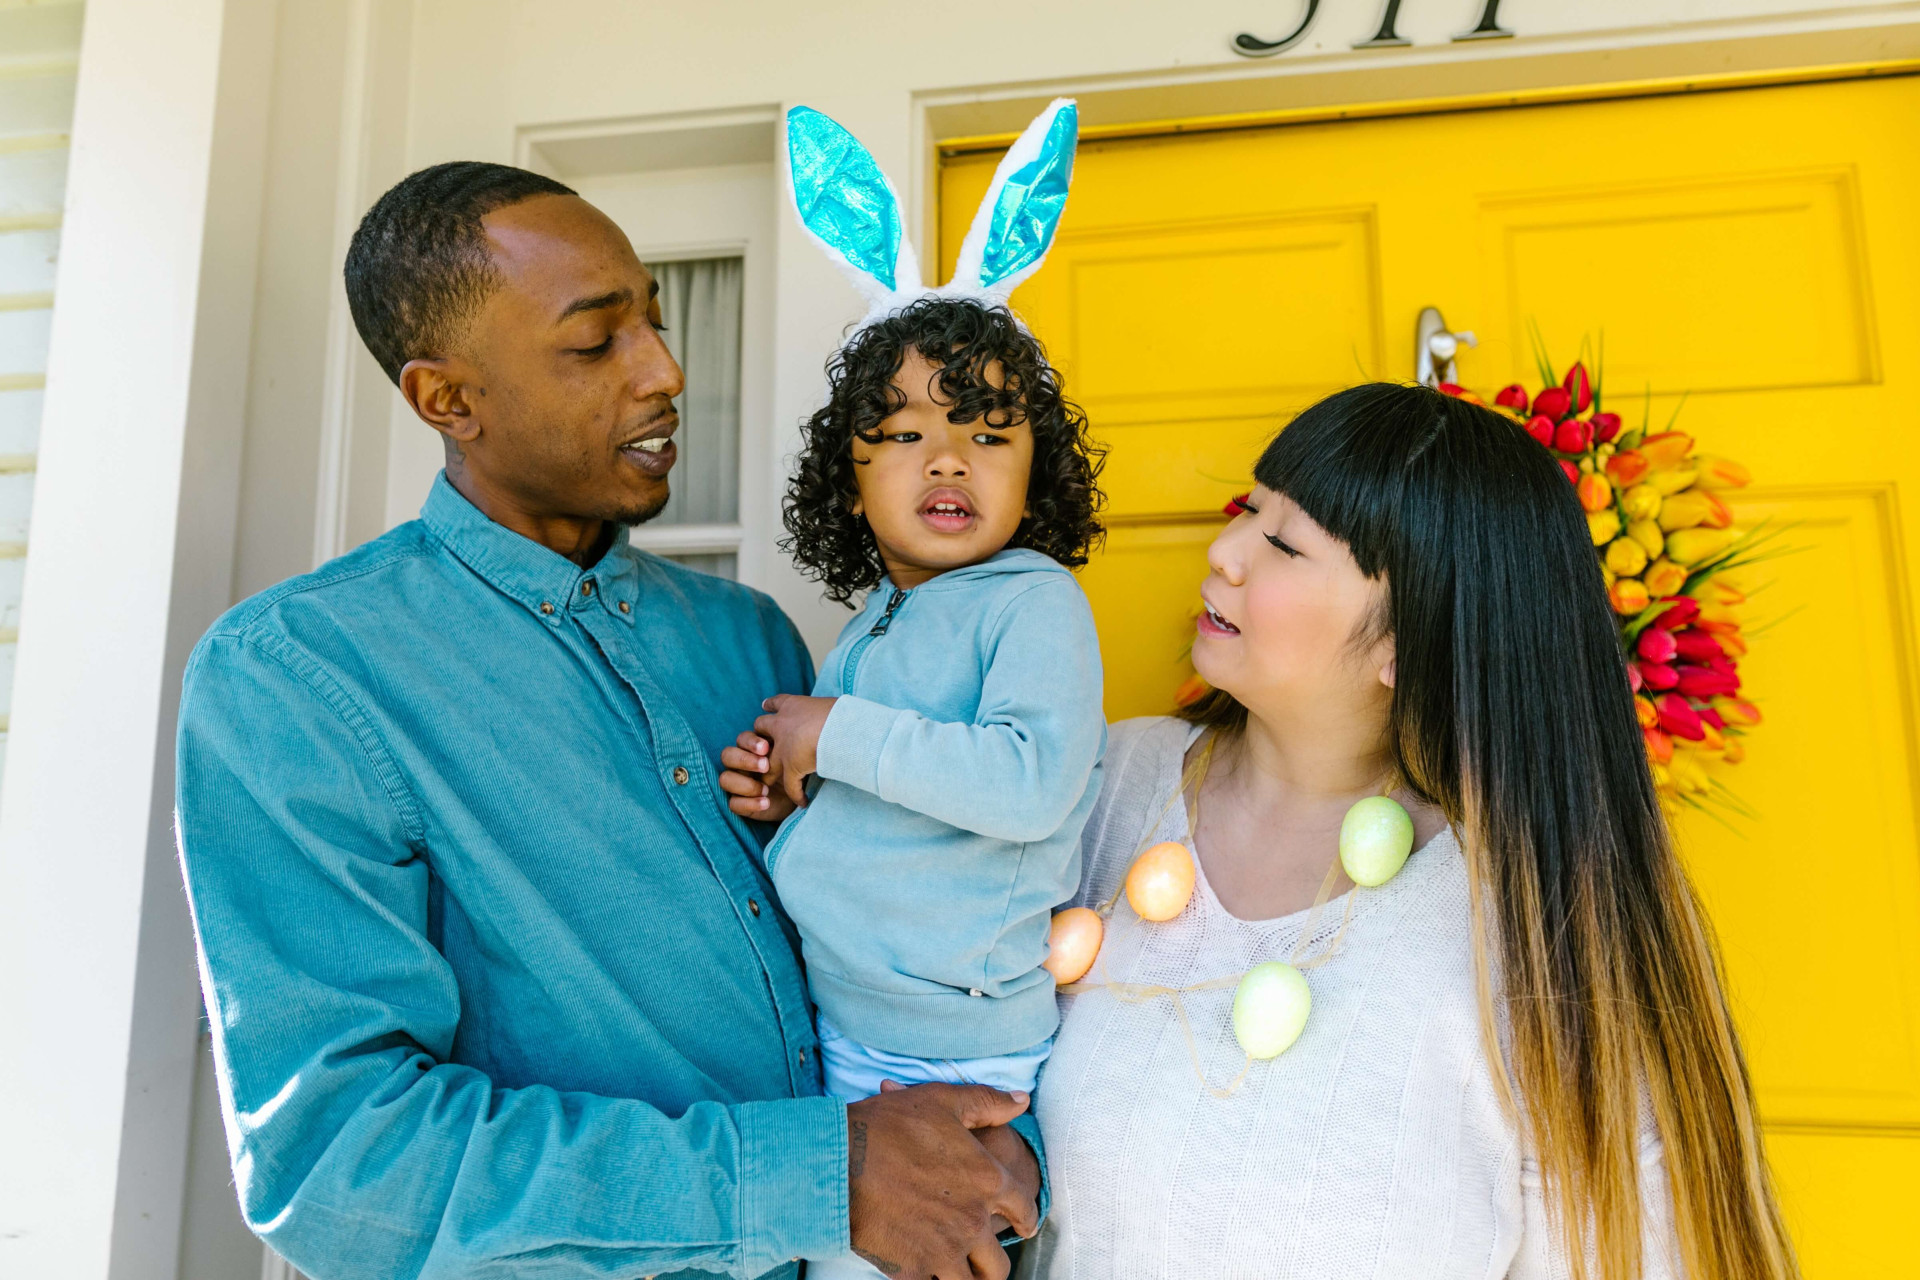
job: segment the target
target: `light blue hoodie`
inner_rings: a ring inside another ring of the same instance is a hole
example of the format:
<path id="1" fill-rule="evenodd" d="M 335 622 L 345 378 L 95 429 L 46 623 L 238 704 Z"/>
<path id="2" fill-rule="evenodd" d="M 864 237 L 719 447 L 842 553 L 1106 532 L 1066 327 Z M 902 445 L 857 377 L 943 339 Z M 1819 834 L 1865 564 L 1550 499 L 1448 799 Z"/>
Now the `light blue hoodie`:
<path id="1" fill-rule="evenodd" d="M 818 788 L 809 805 L 787 821 L 766 851 L 768 868 L 785 908 L 800 930 L 810 987 L 821 1014 L 847 1036 L 875 1048 L 924 1058 L 973 1058 L 1012 1053 L 1043 1042 L 1058 1025 L 1053 980 L 1044 968 L 1051 911 L 1074 895 L 1080 875 L 1080 833 L 1096 797 L 1106 737 L 1097 636 L 1087 600 L 1069 571 L 1039 552 L 1014 548 L 903 592 L 886 582 L 872 593 L 822 665 L 814 695 L 837 698 L 817 744 Z"/>

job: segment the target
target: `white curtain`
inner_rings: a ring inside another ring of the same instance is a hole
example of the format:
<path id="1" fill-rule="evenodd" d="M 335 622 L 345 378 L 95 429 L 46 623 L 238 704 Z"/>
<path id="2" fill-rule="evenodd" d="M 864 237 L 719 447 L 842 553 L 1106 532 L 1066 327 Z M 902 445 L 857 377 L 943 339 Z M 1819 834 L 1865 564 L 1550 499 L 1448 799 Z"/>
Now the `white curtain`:
<path id="1" fill-rule="evenodd" d="M 677 402 L 681 423 L 676 438 L 680 457 L 671 475 L 672 497 L 655 523 L 665 525 L 735 524 L 738 519 L 741 336 L 744 270 L 738 256 L 647 264 L 659 284 L 666 343 L 685 373 L 686 389 Z M 734 577 L 734 553 L 675 554 L 674 558 L 707 572 Z"/>

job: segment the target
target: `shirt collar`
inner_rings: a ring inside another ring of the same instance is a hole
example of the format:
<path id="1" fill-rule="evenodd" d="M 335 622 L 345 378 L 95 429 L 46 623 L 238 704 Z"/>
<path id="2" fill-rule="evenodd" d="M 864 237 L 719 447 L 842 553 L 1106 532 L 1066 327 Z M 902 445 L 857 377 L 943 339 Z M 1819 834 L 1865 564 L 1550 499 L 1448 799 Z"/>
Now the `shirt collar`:
<path id="1" fill-rule="evenodd" d="M 442 471 L 437 477 L 421 510 L 422 523 L 453 555 L 486 581 L 549 623 L 558 624 L 570 612 L 598 608 L 631 624 L 638 605 L 639 566 L 628 546 L 628 529 L 620 527 L 601 560 L 586 568 L 490 519 L 458 492 Z"/>

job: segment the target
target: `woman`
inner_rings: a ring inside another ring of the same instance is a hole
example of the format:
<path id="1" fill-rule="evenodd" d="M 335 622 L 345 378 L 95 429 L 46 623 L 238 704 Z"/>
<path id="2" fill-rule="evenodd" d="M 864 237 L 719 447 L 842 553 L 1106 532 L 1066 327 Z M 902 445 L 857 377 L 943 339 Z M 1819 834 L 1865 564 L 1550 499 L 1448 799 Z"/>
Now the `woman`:
<path id="1" fill-rule="evenodd" d="M 1196 853 L 1200 882 L 1186 911 L 1166 924 L 1145 924 L 1121 902 L 1085 990 L 1063 997 L 1064 1024 L 1036 1100 L 1056 1195 L 1050 1220 L 1022 1267 L 1048 1278 L 1128 1276 L 1783 1278 L 1797 1274 L 1764 1167 L 1752 1100 L 1704 920 L 1674 853 L 1649 776 L 1611 613 L 1581 511 L 1553 458 L 1497 413 L 1423 389 L 1380 384 L 1345 391 L 1307 410 L 1264 451 L 1246 508 L 1212 544 L 1192 658 L 1215 691 L 1185 716 L 1115 726 L 1100 805 L 1087 826 L 1083 905 L 1111 900 L 1137 852 L 1161 840 L 1183 841 Z M 1249 1064 L 1230 1031 L 1231 979 L 1272 958 L 1306 969 L 1314 1005 L 1301 1038 L 1276 1060 Z M 1357 891 L 1335 871 L 1339 824 L 1350 805 L 1386 789 L 1414 818 L 1416 853 L 1384 887 Z M 1354 893 L 1314 910 L 1324 884 Z"/>

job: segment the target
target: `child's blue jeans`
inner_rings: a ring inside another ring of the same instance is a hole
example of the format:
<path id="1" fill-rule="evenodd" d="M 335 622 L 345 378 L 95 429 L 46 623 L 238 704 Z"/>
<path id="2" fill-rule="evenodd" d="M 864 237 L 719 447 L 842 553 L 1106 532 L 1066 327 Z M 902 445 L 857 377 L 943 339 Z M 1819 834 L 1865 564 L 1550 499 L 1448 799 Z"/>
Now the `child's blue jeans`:
<path id="1" fill-rule="evenodd" d="M 1034 1093 L 1040 1069 L 1052 1048 L 1053 1037 L 1034 1047 L 1007 1055 L 966 1059 L 926 1059 L 897 1054 L 867 1046 L 842 1034 L 823 1017 L 817 1020 L 819 1051 L 826 1093 L 850 1102 L 877 1095 L 882 1081 L 893 1080 L 906 1086 L 927 1083 L 982 1084 L 1008 1092 Z M 856 1256 L 808 1262 L 808 1280 L 870 1280 L 881 1273 Z"/>

